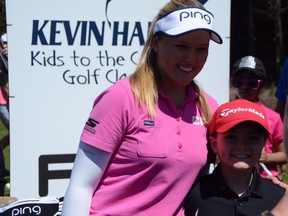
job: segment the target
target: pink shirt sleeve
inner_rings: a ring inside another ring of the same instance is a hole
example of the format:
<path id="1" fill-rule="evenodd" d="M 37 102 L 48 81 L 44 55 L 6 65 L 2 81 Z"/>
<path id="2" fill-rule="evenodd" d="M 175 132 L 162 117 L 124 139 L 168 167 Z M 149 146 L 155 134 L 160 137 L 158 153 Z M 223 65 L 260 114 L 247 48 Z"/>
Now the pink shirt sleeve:
<path id="1" fill-rule="evenodd" d="M 133 97 L 130 92 L 126 90 L 126 88 L 121 84 L 117 83 L 112 86 L 106 90 L 96 98 L 93 108 L 88 119 L 86 123 L 83 131 L 81 135 L 81 141 L 108 152 L 113 152 L 121 142 L 124 136 L 126 127 L 128 122 L 128 118 L 130 111 L 131 101 Z"/>

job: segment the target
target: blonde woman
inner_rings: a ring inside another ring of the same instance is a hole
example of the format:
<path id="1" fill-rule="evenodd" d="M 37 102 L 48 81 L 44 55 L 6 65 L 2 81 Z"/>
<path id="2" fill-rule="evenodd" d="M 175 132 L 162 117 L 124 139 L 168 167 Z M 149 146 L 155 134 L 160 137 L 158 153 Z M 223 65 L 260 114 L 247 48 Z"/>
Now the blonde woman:
<path id="1" fill-rule="evenodd" d="M 69 185 L 64 200 L 62 216 L 126 215 L 184 215 L 183 200 L 189 189 L 207 160 L 206 135 L 207 130 L 206 125 L 209 121 L 212 113 L 218 106 L 215 100 L 204 92 L 195 82 L 194 78 L 199 74 L 207 59 L 210 40 L 222 44 L 222 39 L 213 29 L 213 15 L 208 11 L 196 0 L 172 0 L 166 4 L 155 18 L 153 22 L 138 65 L 134 73 L 129 78 L 120 80 L 97 97 L 92 110 L 82 133 L 80 142 Z"/>

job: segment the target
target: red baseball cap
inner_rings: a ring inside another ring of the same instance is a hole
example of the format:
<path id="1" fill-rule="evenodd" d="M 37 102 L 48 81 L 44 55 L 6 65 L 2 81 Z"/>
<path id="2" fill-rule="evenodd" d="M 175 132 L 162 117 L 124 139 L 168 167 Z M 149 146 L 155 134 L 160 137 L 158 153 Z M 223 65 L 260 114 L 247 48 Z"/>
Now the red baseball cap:
<path id="1" fill-rule="evenodd" d="M 249 121 L 255 122 L 261 125 L 265 130 L 266 133 L 269 134 L 268 124 L 265 113 L 264 109 L 260 106 L 255 103 L 249 101 L 244 99 L 238 99 L 231 102 L 225 103 L 218 107 L 218 108 L 213 115 L 210 123 L 209 128 L 210 134 L 216 132 L 221 133 L 225 133 L 233 127 L 242 122 Z"/>

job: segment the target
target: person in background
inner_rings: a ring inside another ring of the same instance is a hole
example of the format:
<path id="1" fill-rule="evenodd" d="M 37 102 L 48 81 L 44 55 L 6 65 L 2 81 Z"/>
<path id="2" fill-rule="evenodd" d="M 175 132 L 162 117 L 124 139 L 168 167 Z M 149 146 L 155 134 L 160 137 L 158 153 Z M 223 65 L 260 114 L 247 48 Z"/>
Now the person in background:
<path id="1" fill-rule="evenodd" d="M 2 34 L 0 38 L 1 42 L 0 49 L 1 54 L 0 73 L 0 117 L 3 122 L 7 128 L 8 130 L 9 128 L 9 99 L 8 101 L 9 93 L 8 70 L 8 53 L 7 34 L 5 33 L 3 34 Z M 0 146 L 7 146 L 8 143 L 2 140 L 1 142 L 0 140 Z M 9 139 L 6 140 L 9 142 Z"/>
<path id="2" fill-rule="evenodd" d="M 170 0 L 160 11 L 153 21 L 138 64 L 134 73 L 128 78 L 122 79 L 99 95 L 96 99 L 92 110 L 84 128 L 71 175 L 70 182 L 65 195 L 61 216 L 114 215 L 184 215 L 183 202 L 188 191 L 207 161 L 207 152 L 206 126 L 218 105 L 216 101 L 198 86 L 194 79 L 201 71 L 207 60 L 210 40 L 222 44 L 222 39 L 213 29 L 214 16 L 208 11 L 197 0 Z"/>
<path id="3" fill-rule="evenodd" d="M 278 167 L 286 163 L 286 158 L 284 146 L 283 141 L 283 123 L 278 113 L 262 104 L 262 103 L 259 99 L 260 94 L 265 85 L 266 76 L 266 72 L 263 64 L 261 60 L 252 56 L 245 56 L 236 61 L 232 68 L 231 83 L 234 88 L 236 88 L 236 98 L 245 99 L 258 104 L 264 109 L 267 117 L 269 128 L 270 135 L 264 148 L 262 154 L 260 158 L 260 163 L 259 170 L 262 177 L 267 177 L 267 175 L 272 175 L 277 177 L 282 178 L 279 174 L 277 165 Z"/>
<path id="4" fill-rule="evenodd" d="M 277 98 L 277 102 L 275 110 L 278 114 L 279 113 L 282 119 L 284 118 L 284 110 L 286 103 L 287 88 L 288 76 L 288 57 L 287 57 L 284 62 L 280 76 L 279 81 L 278 79 L 277 87 L 275 93 L 275 97 Z M 285 164 L 280 167 L 280 170 L 282 174 L 282 176 L 285 176 L 286 174 L 286 164 Z"/>
<path id="5" fill-rule="evenodd" d="M 8 134 L 3 137 L 0 141 L 0 196 L 4 196 L 5 184 L 5 177 L 6 173 L 4 156 L 3 154 L 3 150 L 7 145 L 8 147 L 10 139 L 9 132 L 9 124 L 10 120 L 9 113 L 9 103 L 8 96 L 9 92 L 8 73 L 8 55 L 7 34 L 5 33 L 1 35 L 0 40 L 1 41 L 0 48 L 1 61 L 0 62 L 0 118 L 4 125 L 8 131 Z"/>
<path id="6" fill-rule="evenodd" d="M 209 139 L 213 150 L 217 155 L 220 161 L 212 174 L 201 178 L 188 195 L 185 204 L 185 215 L 190 216 L 232 215 L 251 216 L 255 216 L 273 208 L 285 194 L 285 189 L 273 183 L 271 180 L 262 178 L 259 174 L 255 166 L 258 164 L 262 150 L 270 133 L 270 129 L 266 115 L 266 111 L 259 105 L 244 99 L 236 99 L 236 100 L 222 104 L 213 115 L 209 125 Z"/>
<path id="7" fill-rule="evenodd" d="M 288 57 L 287 57 L 284 62 L 280 76 L 279 81 L 278 79 L 277 87 L 275 92 L 275 96 L 277 99 L 277 104 L 275 110 L 278 114 L 279 113 L 282 119 L 284 118 L 284 111 L 286 103 L 287 88 L 288 76 Z"/>

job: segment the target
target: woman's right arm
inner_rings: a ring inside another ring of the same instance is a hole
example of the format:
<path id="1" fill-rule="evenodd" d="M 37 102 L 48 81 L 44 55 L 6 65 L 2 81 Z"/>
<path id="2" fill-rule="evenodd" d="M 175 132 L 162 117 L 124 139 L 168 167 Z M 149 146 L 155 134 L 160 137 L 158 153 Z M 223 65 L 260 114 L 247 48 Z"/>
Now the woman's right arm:
<path id="1" fill-rule="evenodd" d="M 288 201 L 288 193 L 287 190 L 285 194 L 279 202 L 275 207 L 275 208 L 272 209 L 271 213 L 276 216 L 287 216 L 288 214 L 288 207 L 287 209 Z"/>
<path id="2" fill-rule="evenodd" d="M 65 195 L 64 200 L 61 216 L 88 216 L 89 214 L 91 204 L 92 196 L 97 186 L 108 163 L 112 154 L 99 149 L 87 144 L 80 142 L 79 146 L 74 163 L 69 184 L 68 188 Z"/>

